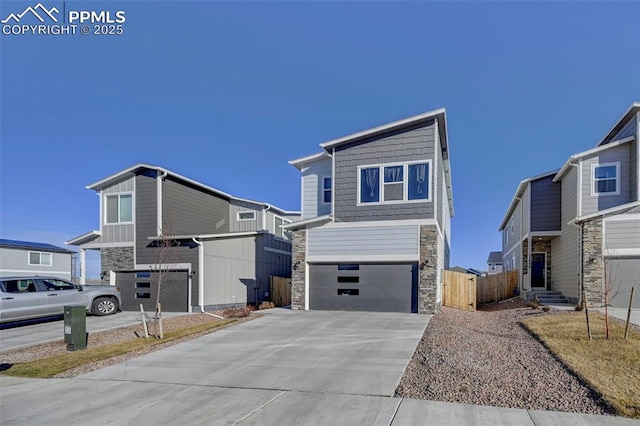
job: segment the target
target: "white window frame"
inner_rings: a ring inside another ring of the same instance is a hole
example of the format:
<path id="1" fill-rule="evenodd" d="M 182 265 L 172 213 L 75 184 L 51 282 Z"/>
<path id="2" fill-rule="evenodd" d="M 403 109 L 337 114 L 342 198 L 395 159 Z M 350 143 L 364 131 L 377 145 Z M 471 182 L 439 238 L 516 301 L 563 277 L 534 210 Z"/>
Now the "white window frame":
<path id="1" fill-rule="evenodd" d="M 591 196 L 601 196 L 620 195 L 620 162 L 609 162 L 605 163 L 593 164 L 591 166 Z M 616 173 L 615 178 L 616 187 L 616 191 L 612 192 L 596 192 L 596 183 L 595 172 L 596 168 L 601 167 L 606 167 L 609 166 L 615 166 Z"/>
<path id="2" fill-rule="evenodd" d="M 237 214 L 237 221 L 252 221 L 256 219 L 256 213 L 257 212 L 249 210 L 251 211 L 238 211 Z M 244 213 L 251 213 L 253 217 L 249 218 L 241 218 L 240 215 Z"/>
<path id="3" fill-rule="evenodd" d="M 103 208 L 104 209 L 103 216 L 103 221 L 104 225 L 114 225 L 131 224 L 134 222 L 135 214 L 135 198 L 133 192 L 122 192 L 120 193 L 104 194 L 103 197 L 104 197 Z M 120 196 L 131 195 L 131 221 L 121 221 L 120 214 Z M 108 203 L 107 199 L 110 197 L 118 197 L 118 222 L 111 222 L 111 223 L 107 221 Z"/>
<path id="4" fill-rule="evenodd" d="M 364 165 L 357 166 L 357 195 L 356 206 L 386 205 L 392 204 L 425 203 L 432 202 L 433 198 L 433 163 L 431 159 L 425 159 L 412 161 L 374 164 Z M 417 164 L 428 164 L 428 180 L 429 184 L 427 188 L 428 192 L 428 198 L 424 199 L 410 200 L 408 198 L 409 189 L 408 188 L 408 174 L 409 166 Z M 384 167 L 403 166 L 403 200 L 398 200 L 384 201 L 384 190 L 385 186 L 384 179 Z M 379 202 L 361 202 L 361 170 L 366 169 L 371 169 L 378 168 L 378 180 Z"/>
<path id="5" fill-rule="evenodd" d="M 282 232 L 282 236 L 278 236 L 278 230 L 276 226 L 276 219 L 281 219 L 283 223 L 283 225 L 288 224 L 292 222 L 291 220 L 278 215 L 274 214 L 273 223 L 274 234 L 276 239 L 283 241 L 291 241 L 290 239 L 284 238 L 284 234 L 285 230 L 281 228 L 280 228 Z"/>
<path id="6" fill-rule="evenodd" d="M 47 252 L 29 251 L 28 254 L 28 264 L 31 266 L 52 266 L 53 257 L 52 253 Z M 31 260 L 31 254 L 38 254 L 40 259 L 39 263 L 32 263 Z M 42 256 L 43 254 L 48 255 L 49 259 L 49 263 L 42 263 Z"/>
<path id="7" fill-rule="evenodd" d="M 325 201 L 325 194 L 328 190 L 331 194 L 333 190 L 333 180 L 331 176 L 327 175 L 320 177 L 320 189 L 321 201 L 320 199 L 321 204 L 326 205 L 330 205 L 332 201 Z M 324 185 L 325 181 L 325 179 L 330 179 L 331 181 L 331 185 L 329 189 L 326 189 Z M 331 196 L 330 199 L 332 198 Z"/>

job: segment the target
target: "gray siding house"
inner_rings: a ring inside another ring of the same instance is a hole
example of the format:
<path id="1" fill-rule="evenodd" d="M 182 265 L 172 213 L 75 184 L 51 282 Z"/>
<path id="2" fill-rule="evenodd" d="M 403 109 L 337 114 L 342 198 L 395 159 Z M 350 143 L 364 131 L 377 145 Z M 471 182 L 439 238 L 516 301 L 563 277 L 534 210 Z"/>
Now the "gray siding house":
<path id="1" fill-rule="evenodd" d="M 302 220 L 284 226 L 294 234 L 292 276 L 292 309 L 308 309 L 414 312 L 431 313 L 440 307 L 442 271 L 449 266 L 450 223 L 453 216 L 453 208 L 445 109 L 439 109 L 320 144 L 322 152 L 289 162 L 301 172 Z"/>
<path id="2" fill-rule="evenodd" d="M 19 276 L 30 275 L 53 276 L 69 280 L 73 279 L 73 257 L 75 252 L 68 249 L 45 243 L 0 239 L 0 276 Z"/>
<path id="3" fill-rule="evenodd" d="M 300 213 L 287 211 L 266 203 L 236 197 L 160 167 L 138 164 L 88 186 L 100 196 L 99 220 L 100 229 L 86 233 L 66 243 L 80 247 L 81 283 L 86 279 L 85 264 L 86 250 L 99 250 L 101 254 L 101 279 L 104 284 L 118 285 L 123 293 L 123 310 L 138 310 L 141 303 L 148 309 L 154 309 L 157 290 L 157 271 L 166 270 L 163 280 L 161 295 L 163 310 L 188 312 L 259 302 L 269 298 L 269 275 L 290 276 L 291 254 L 290 235 L 281 226 L 300 218 Z M 171 246 L 161 256 L 163 242 L 171 241 Z"/>
<path id="4" fill-rule="evenodd" d="M 488 270 L 487 275 L 493 275 L 498 274 L 502 272 L 502 252 L 490 252 L 489 256 L 487 260 L 487 264 Z"/>
<path id="5" fill-rule="evenodd" d="M 582 292 L 586 291 L 588 302 L 596 307 L 602 305 L 605 292 L 609 293 L 612 306 L 627 306 L 631 287 L 640 284 L 640 186 L 638 136 L 640 132 L 640 103 L 634 103 L 595 148 L 572 155 L 559 170 L 522 181 L 518 187 L 499 229 L 503 236 L 503 263 L 506 270 L 515 269 L 520 271 L 520 285 L 523 292 L 556 291 L 561 293 L 571 302 L 576 303 L 582 300 Z M 636 298 L 635 306 L 640 308 L 640 300 Z"/>

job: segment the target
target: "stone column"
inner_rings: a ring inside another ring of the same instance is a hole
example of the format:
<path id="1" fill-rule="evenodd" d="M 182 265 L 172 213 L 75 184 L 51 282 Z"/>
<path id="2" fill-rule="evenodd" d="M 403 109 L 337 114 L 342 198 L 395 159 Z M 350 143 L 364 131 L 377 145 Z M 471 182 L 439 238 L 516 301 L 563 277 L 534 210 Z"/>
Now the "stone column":
<path id="1" fill-rule="evenodd" d="M 601 307 L 603 302 L 604 259 L 602 257 L 602 219 L 598 218 L 584 223 L 582 230 L 582 254 L 578 253 L 579 259 L 582 263 L 582 277 L 583 287 L 587 294 L 587 300 L 588 306 Z"/>
<path id="2" fill-rule="evenodd" d="M 420 256 L 419 267 L 418 290 L 418 313 L 423 314 L 433 314 L 439 309 L 440 304 L 437 300 L 437 292 L 439 283 L 437 281 L 437 252 L 438 236 L 436 226 L 428 225 L 422 225 L 420 228 Z"/>
<path id="3" fill-rule="evenodd" d="M 306 297 L 305 285 L 306 269 L 306 229 L 301 229 L 293 231 L 292 255 L 292 275 L 291 309 L 298 310 L 302 310 L 306 309 L 305 301 Z"/>

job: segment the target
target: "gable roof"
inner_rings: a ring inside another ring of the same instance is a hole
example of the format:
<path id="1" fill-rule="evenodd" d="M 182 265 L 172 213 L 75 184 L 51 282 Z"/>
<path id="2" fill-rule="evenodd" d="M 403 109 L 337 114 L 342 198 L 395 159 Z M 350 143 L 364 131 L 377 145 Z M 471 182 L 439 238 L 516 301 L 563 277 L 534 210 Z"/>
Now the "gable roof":
<path id="1" fill-rule="evenodd" d="M 22 249 L 33 250 L 37 250 L 49 252 L 66 253 L 74 253 L 74 251 L 72 250 L 56 246 L 51 244 L 45 243 L 24 241 L 4 239 L 0 239 L 0 247 Z"/>
<path id="2" fill-rule="evenodd" d="M 566 173 L 571 165 L 576 161 L 587 156 L 599 153 L 618 146 L 622 144 L 628 143 L 634 140 L 634 135 L 626 138 L 613 142 L 608 143 L 604 145 L 601 145 L 595 148 L 572 155 L 569 158 L 558 172 L 552 181 L 556 182 L 562 179 L 562 178 Z"/>
<path id="3" fill-rule="evenodd" d="M 506 225 L 513 211 L 517 205 L 518 201 L 520 201 L 519 197 L 523 194 L 526 187 L 530 182 L 545 178 L 557 174 L 558 170 L 553 170 L 555 171 L 548 172 L 532 177 L 526 179 L 521 181 L 518 186 L 510 204 L 498 230 L 502 231 Z"/>
<path id="4" fill-rule="evenodd" d="M 602 140 L 598 145 L 599 146 L 604 145 L 612 141 L 613 137 L 625 126 L 630 118 L 640 111 L 640 102 L 634 102 Z"/>
<path id="5" fill-rule="evenodd" d="M 488 263 L 502 263 L 502 252 L 500 252 L 494 251 L 490 252 L 487 262 Z"/>
<path id="6" fill-rule="evenodd" d="M 233 200 L 246 202 L 264 206 L 277 211 L 283 214 L 298 214 L 301 212 L 295 211 L 288 211 L 267 203 L 259 201 L 237 197 L 212 187 L 206 185 L 159 166 L 155 166 L 141 163 L 135 165 L 109 176 L 85 187 L 88 189 L 99 191 L 116 183 L 124 178 L 130 177 L 143 170 L 152 170 L 160 173 L 166 176 L 170 176 L 175 179 L 194 186 L 204 191 L 218 196 L 227 200 Z"/>

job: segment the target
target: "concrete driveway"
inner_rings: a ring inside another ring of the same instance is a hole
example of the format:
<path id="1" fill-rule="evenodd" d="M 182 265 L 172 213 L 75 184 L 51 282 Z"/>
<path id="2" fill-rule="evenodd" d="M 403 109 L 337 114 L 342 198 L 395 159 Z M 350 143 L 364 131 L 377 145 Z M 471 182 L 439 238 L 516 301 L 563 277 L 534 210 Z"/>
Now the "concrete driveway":
<path id="1" fill-rule="evenodd" d="M 429 316 L 401 314 L 329 312 L 295 312 L 279 310 L 273 314 L 129 361 L 72 379 L 35 380 L 0 376 L 0 423 L 38 425 L 162 425 L 185 424 L 221 425 L 368 425 L 462 424 L 529 425 L 581 424 L 638 425 L 632 420 L 605 416 L 544 412 L 411 400 L 391 397 L 429 320 Z"/>
<path id="2" fill-rule="evenodd" d="M 231 328 L 83 376 L 84 380 L 118 380 L 142 382 L 158 382 L 191 385 L 349 394 L 392 396 L 401 377 L 429 320 L 430 316 L 386 313 L 365 313 L 316 311 L 296 312 L 283 310 L 278 313 Z"/>

